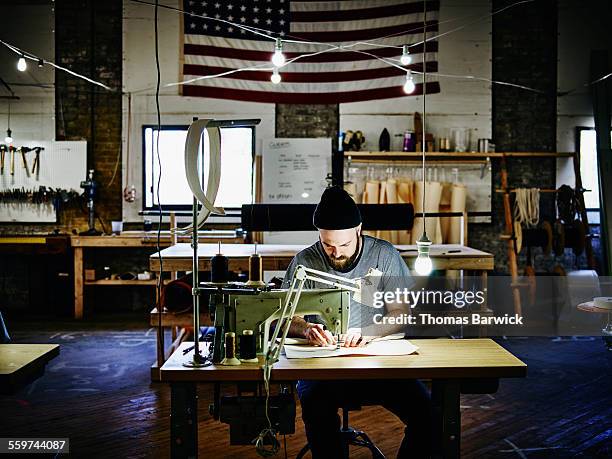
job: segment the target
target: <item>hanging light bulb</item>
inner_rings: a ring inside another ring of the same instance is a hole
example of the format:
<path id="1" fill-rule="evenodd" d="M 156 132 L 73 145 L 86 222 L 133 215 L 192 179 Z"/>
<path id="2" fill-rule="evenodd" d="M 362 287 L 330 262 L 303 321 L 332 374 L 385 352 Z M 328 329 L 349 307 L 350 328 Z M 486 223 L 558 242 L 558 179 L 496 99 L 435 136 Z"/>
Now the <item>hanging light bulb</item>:
<path id="1" fill-rule="evenodd" d="M 409 69 L 406 76 L 406 81 L 403 87 L 405 93 L 408 94 L 412 94 L 415 90 L 415 84 L 413 80 L 411 71 Z"/>
<path id="2" fill-rule="evenodd" d="M 429 254 L 430 248 L 433 242 L 429 240 L 425 232 L 423 232 L 422 236 L 416 242 L 418 254 L 417 258 L 415 262 L 415 271 L 420 275 L 425 276 L 430 274 L 433 268 L 432 261 Z"/>
<path id="3" fill-rule="evenodd" d="M 273 84 L 279 84 L 281 81 L 281 75 L 279 74 L 278 67 L 274 67 L 273 72 L 270 79 Z"/>
<path id="4" fill-rule="evenodd" d="M 405 66 L 409 65 L 412 61 L 412 57 L 409 53 L 408 45 L 403 45 L 402 51 L 402 55 L 400 58 L 400 63 Z"/>
<path id="5" fill-rule="evenodd" d="M 283 47 L 282 41 L 279 37 L 278 39 L 277 37 L 275 47 L 275 51 L 272 57 L 272 62 L 274 66 L 279 67 L 283 66 L 285 63 L 285 57 L 282 51 Z"/>
<path id="6" fill-rule="evenodd" d="M 26 60 L 25 59 L 24 55 L 21 55 L 18 60 L 17 65 L 17 69 L 22 72 L 24 72 L 27 68 Z"/>
<path id="7" fill-rule="evenodd" d="M 432 242 L 427 236 L 426 231 L 426 194 L 427 190 L 425 173 L 426 129 L 426 80 L 425 53 L 423 53 L 423 97 L 422 134 L 422 171 L 423 189 L 422 198 L 423 220 L 423 232 L 421 236 L 416 242 L 418 254 L 415 264 L 415 271 L 420 275 L 425 276 L 430 274 L 433 268 L 431 259 L 429 253 Z M 426 23 L 427 11 L 425 7 L 423 23 L 423 43 L 426 43 Z M 412 88 L 411 93 L 414 89 L 414 84 L 409 70 L 407 76 L 407 81 L 404 87 L 405 91 L 409 83 L 408 78 L 412 84 Z"/>

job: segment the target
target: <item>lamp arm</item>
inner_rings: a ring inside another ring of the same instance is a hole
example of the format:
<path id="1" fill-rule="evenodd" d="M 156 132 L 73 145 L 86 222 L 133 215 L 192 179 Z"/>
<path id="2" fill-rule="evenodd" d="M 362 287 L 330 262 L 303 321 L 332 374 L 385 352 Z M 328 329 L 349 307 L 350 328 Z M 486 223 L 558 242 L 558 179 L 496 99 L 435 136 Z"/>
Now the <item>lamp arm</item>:
<path id="1" fill-rule="evenodd" d="M 292 277 L 291 286 L 287 293 L 283 307 L 272 337 L 265 357 L 267 362 L 271 364 L 277 361 L 279 357 L 289 330 L 291 322 L 297 308 L 304 285 L 309 280 L 322 283 L 328 285 L 341 289 L 351 291 L 356 293 L 360 292 L 360 287 L 359 280 L 348 279 L 343 277 L 306 267 L 299 264 L 296 268 Z M 282 332 L 280 343 L 276 343 L 276 341 Z"/>

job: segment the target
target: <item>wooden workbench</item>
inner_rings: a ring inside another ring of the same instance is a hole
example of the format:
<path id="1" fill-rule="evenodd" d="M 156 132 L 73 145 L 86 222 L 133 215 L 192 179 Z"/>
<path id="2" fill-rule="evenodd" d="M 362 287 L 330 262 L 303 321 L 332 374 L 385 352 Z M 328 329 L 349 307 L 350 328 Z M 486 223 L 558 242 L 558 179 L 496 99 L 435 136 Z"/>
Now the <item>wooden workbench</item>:
<path id="1" fill-rule="evenodd" d="M 154 287 L 158 284 L 155 279 L 147 281 L 132 280 L 128 281 L 120 280 L 102 280 L 84 281 L 84 249 L 98 249 L 113 248 L 124 249 L 147 248 L 151 249 L 157 247 L 157 231 L 146 232 L 138 231 L 126 231 L 119 235 L 105 236 L 72 236 L 69 241 L 73 251 L 74 263 L 74 315 L 76 319 L 82 319 L 84 310 L 84 286 L 149 286 Z M 213 234 L 200 236 L 202 241 L 211 242 L 221 241 L 225 244 L 240 243 L 244 239 Z M 173 242 L 171 236 L 166 232 L 162 232 L 160 240 L 160 247 L 169 247 Z"/>
<path id="2" fill-rule="evenodd" d="M 447 245 L 432 245 L 430 251 L 434 269 L 443 270 L 470 270 L 484 272 L 494 269 L 494 258 L 492 254 L 465 246 L 445 244 Z M 190 244 L 184 243 L 179 243 L 150 256 L 150 271 L 159 272 L 159 255 L 162 255 L 164 271 L 192 271 L 192 250 Z M 289 245 L 257 244 L 257 253 L 262 256 L 263 270 L 285 270 L 292 259 L 296 254 L 307 246 L 303 245 Z M 229 258 L 229 269 L 248 271 L 248 257 L 254 253 L 256 247 L 252 244 L 222 244 L 222 254 Z M 210 260 L 218 251 L 218 244 L 200 244 L 198 250 L 200 271 L 210 269 Z M 412 269 L 417 256 L 416 245 L 395 245 L 408 265 Z"/>
<path id="3" fill-rule="evenodd" d="M 411 341 L 420 349 L 416 354 L 404 356 L 366 357 L 343 357 L 312 359 L 287 359 L 283 356 L 274 366 L 271 373 L 271 380 L 277 382 L 288 382 L 300 379 L 313 380 L 400 379 L 432 379 L 433 427 L 435 457 L 459 457 L 461 430 L 459 401 L 461 393 L 491 393 L 497 391 L 499 378 L 526 377 L 527 365 L 490 339 L 471 339 L 461 340 L 439 339 L 416 339 Z M 193 359 L 193 351 L 184 356 L 182 351 L 192 343 L 183 343 L 161 368 L 161 380 L 171 384 L 171 458 L 197 457 L 198 434 L 196 383 L 208 383 L 250 381 L 262 382 L 263 371 L 258 364 L 244 364 L 234 367 L 215 365 L 196 369 L 185 367 L 184 363 Z"/>
<path id="4" fill-rule="evenodd" d="M 0 393 L 6 394 L 13 393 L 41 376 L 47 363 L 59 354 L 59 345 L 53 344 L 0 344 Z"/>

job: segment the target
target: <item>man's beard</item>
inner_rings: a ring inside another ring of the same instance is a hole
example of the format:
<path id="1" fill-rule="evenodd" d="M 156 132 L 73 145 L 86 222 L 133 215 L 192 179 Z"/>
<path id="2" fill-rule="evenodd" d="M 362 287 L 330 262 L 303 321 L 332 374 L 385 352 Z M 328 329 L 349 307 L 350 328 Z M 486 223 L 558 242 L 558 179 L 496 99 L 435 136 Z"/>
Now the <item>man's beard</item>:
<path id="1" fill-rule="evenodd" d="M 337 271 L 344 271 L 353 264 L 356 259 L 359 255 L 360 251 L 361 238 L 359 237 L 357 246 L 355 251 L 353 255 L 349 257 L 343 256 L 336 258 L 329 256 L 328 257 L 329 262 L 332 268 Z"/>

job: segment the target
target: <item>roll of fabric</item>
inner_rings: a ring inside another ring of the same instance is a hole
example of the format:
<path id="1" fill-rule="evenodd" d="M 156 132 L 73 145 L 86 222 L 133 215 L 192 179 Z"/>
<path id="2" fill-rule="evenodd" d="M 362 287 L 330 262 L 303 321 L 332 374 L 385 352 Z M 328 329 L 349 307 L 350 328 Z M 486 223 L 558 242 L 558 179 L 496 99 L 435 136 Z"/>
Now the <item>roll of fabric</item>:
<path id="1" fill-rule="evenodd" d="M 362 203 L 367 204 L 378 204 L 380 195 L 380 182 L 376 181 L 367 181 L 365 185 L 364 192 L 362 198 Z M 376 236 L 377 231 L 363 231 L 363 235 L 364 234 L 372 236 Z"/>
<path id="2" fill-rule="evenodd" d="M 440 212 L 450 211 L 451 207 L 452 190 L 453 184 L 450 182 L 442 182 L 442 190 L 440 204 Z M 451 217 L 441 217 L 440 221 L 442 236 L 443 243 L 448 243 L 449 236 L 450 226 L 452 219 Z"/>
<path id="3" fill-rule="evenodd" d="M 440 182 L 427 182 L 425 192 L 425 212 L 438 212 L 442 188 Z M 426 220 L 426 231 L 429 238 L 434 244 L 442 244 L 442 234 L 439 217 L 428 217 Z M 415 213 L 423 212 L 422 206 L 423 196 L 423 183 L 417 180 L 414 187 L 414 201 Z M 412 244 L 416 244 L 416 242 L 420 237 L 423 231 L 423 218 L 419 217 L 415 219 L 411 237 Z"/>
<path id="4" fill-rule="evenodd" d="M 345 182 L 344 185 L 344 189 L 357 203 L 357 197 L 356 184 L 352 182 Z"/>
<path id="5" fill-rule="evenodd" d="M 414 204 L 413 201 L 413 182 L 409 180 L 400 180 L 397 185 L 397 195 L 398 203 L 403 204 L 410 203 Z M 402 230 L 397 232 L 398 234 L 398 244 L 411 244 L 411 231 L 407 230 Z"/>
<path id="6" fill-rule="evenodd" d="M 392 179 L 388 179 L 387 181 L 381 183 L 380 191 L 379 204 L 394 204 L 398 203 L 397 190 L 397 184 L 396 180 Z M 384 239 L 393 244 L 398 244 L 398 231 L 381 230 L 383 231 L 377 231 L 377 237 Z"/>
<path id="7" fill-rule="evenodd" d="M 464 213 L 464 218 L 456 217 L 452 217 L 451 219 L 448 236 L 448 243 L 453 244 L 463 244 L 464 242 L 461 238 L 462 229 L 461 225 L 464 224 L 463 231 L 467 238 L 467 219 L 465 214 L 466 206 L 467 188 L 461 184 L 453 184 L 452 189 L 450 207 L 450 212 L 460 212 Z"/>

